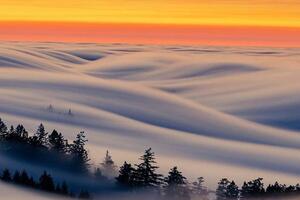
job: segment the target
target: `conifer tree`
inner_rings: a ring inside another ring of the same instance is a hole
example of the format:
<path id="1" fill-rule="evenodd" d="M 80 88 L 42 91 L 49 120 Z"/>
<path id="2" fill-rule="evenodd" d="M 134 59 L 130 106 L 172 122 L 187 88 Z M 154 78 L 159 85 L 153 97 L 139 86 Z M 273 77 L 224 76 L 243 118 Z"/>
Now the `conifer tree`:
<path id="1" fill-rule="evenodd" d="M 81 190 L 78 196 L 79 199 L 90 199 L 91 197 L 88 191 L 86 190 Z"/>
<path id="2" fill-rule="evenodd" d="M 16 170 L 13 176 L 13 182 L 17 184 L 20 184 L 21 181 L 20 176 L 20 172 L 17 170 Z"/>
<path id="3" fill-rule="evenodd" d="M 103 172 L 103 176 L 104 175 L 108 177 L 115 177 L 117 174 L 117 167 L 112 159 L 111 155 L 110 155 L 108 150 L 107 149 L 105 157 L 102 163 L 101 164 L 101 172 Z"/>
<path id="4" fill-rule="evenodd" d="M 73 143 L 70 147 L 70 152 L 72 156 L 73 162 L 75 162 L 77 169 L 78 170 L 82 172 L 87 172 L 89 165 L 89 163 L 88 163 L 90 159 L 89 159 L 87 150 L 85 148 L 86 142 L 89 141 L 85 139 L 85 135 L 84 132 L 79 132 L 81 133 L 77 134 L 76 138 L 73 142 Z"/>
<path id="5" fill-rule="evenodd" d="M 3 122 L 1 118 L 0 119 L 0 141 L 4 139 L 7 133 L 7 127 L 5 123 Z"/>
<path id="6" fill-rule="evenodd" d="M 48 136 L 48 140 L 50 148 L 50 149 L 61 153 L 65 153 L 66 151 L 66 144 L 65 144 L 66 142 L 62 134 L 57 132 L 56 130 L 53 130 L 51 134 Z"/>
<path id="7" fill-rule="evenodd" d="M 233 181 L 227 186 L 226 197 L 227 199 L 232 200 L 237 200 L 239 197 L 239 189 L 237 185 L 236 185 L 234 181 Z"/>
<path id="8" fill-rule="evenodd" d="M 258 178 L 252 181 L 246 182 L 244 182 L 244 183 L 241 190 L 241 199 L 246 199 L 250 197 L 258 197 L 262 196 L 265 192 L 264 187 L 264 185 L 262 181 L 264 179 L 260 178 Z"/>
<path id="9" fill-rule="evenodd" d="M 208 200 L 208 194 L 209 194 L 208 190 L 204 185 L 204 179 L 203 177 L 199 177 L 196 182 L 193 182 L 192 189 L 194 195 L 201 198 L 201 200 Z"/>
<path id="10" fill-rule="evenodd" d="M 24 127 L 24 126 L 20 124 L 16 127 L 15 131 L 15 135 L 16 134 L 14 139 L 17 141 L 27 141 L 28 137 L 28 133 Z"/>
<path id="11" fill-rule="evenodd" d="M 164 192 L 165 192 L 165 196 L 169 199 L 180 200 L 186 200 L 190 199 L 190 194 L 188 186 L 185 178 L 180 171 L 178 171 L 177 167 L 173 167 L 169 172 L 169 174 L 164 180 L 166 184 Z"/>
<path id="12" fill-rule="evenodd" d="M 60 194 L 61 194 L 61 187 L 59 183 L 57 183 L 55 187 L 55 193 Z"/>
<path id="13" fill-rule="evenodd" d="M 226 200 L 227 198 L 227 190 L 230 183 L 230 181 L 226 178 L 221 179 L 218 183 L 218 186 L 216 192 L 217 200 Z"/>
<path id="14" fill-rule="evenodd" d="M 135 169 L 133 168 L 131 164 L 130 164 L 125 161 L 123 165 L 120 167 L 119 174 L 116 178 L 117 182 L 120 186 L 127 187 L 131 187 L 135 184 L 134 183 L 133 177 Z"/>
<path id="15" fill-rule="evenodd" d="M 136 186 L 149 188 L 150 187 L 159 187 L 162 181 L 162 175 L 156 172 L 159 167 L 156 164 L 155 157 L 154 153 L 150 147 L 149 149 L 145 150 L 144 156 L 143 154 L 140 158 L 141 162 L 142 161 L 140 164 L 136 165 L 137 169 L 135 170 L 134 177 L 134 182 Z"/>
<path id="16" fill-rule="evenodd" d="M 67 183 L 64 181 L 63 182 L 61 186 L 61 194 L 65 195 L 69 195 L 69 191 Z"/>
<path id="17" fill-rule="evenodd" d="M 33 143 L 34 145 L 39 146 L 46 146 L 48 142 L 47 139 L 47 137 L 48 133 L 46 132 L 44 127 L 42 123 L 41 123 L 37 129 L 37 130 L 33 137 L 32 136 Z"/>
<path id="18" fill-rule="evenodd" d="M 47 174 L 47 173 L 45 170 L 44 173 L 40 176 L 39 181 L 39 186 L 41 190 L 45 190 L 46 191 L 51 192 L 55 191 L 55 186 L 52 178 L 51 175 Z"/>
<path id="19" fill-rule="evenodd" d="M 11 182 L 12 180 L 10 172 L 8 169 L 4 169 L 2 175 L 1 176 L 1 180 L 2 180 L 6 182 Z"/>
<path id="20" fill-rule="evenodd" d="M 20 184 L 28 186 L 30 185 L 30 180 L 28 175 L 26 171 L 24 170 L 23 170 L 20 175 Z"/>

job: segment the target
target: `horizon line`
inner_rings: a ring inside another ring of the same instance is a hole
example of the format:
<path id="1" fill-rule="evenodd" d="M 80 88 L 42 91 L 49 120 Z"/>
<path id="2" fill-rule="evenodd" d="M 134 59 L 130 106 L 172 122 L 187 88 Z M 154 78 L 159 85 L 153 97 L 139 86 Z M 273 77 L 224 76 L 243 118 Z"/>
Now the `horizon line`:
<path id="1" fill-rule="evenodd" d="M 0 31 L 0 40 L 5 41 L 60 42 L 95 43 L 117 43 L 140 44 L 163 44 L 186 45 L 228 46 L 279 47 L 300 47 L 300 27 L 257 26 L 252 26 L 246 25 L 242 26 L 228 25 L 212 25 L 164 24 L 116 23 L 74 22 L 38 21 L 0 21 L 1 30 Z"/>

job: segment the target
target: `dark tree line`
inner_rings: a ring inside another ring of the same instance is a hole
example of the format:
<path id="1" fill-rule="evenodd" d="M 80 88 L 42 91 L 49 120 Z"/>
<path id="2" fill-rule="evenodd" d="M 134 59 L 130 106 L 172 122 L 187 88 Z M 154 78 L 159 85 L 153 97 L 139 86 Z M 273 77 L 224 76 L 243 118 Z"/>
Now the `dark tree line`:
<path id="1" fill-rule="evenodd" d="M 46 192 L 53 193 L 60 195 L 72 197 L 76 197 L 73 193 L 69 191 L 69 187 L 65 181 L 64 180 L 61 184 L 59 183 L 55 183 L 51 175 L 45 171 L 40 175 L 38 180 L 34 180 L 33 176 L 29 176 L 26 170 L 19 171 L 17 170 L 12 174 L 9 169 L 4 169 L 1 174 L 0 177 L 1 180 L 7 183 L 14 184 L 35 189 L 41 190 Z M 86 191 L 83 190 L 78 194 L 78 198 L 84 198 L 86 199 L 90 198 L 90 194 Z"/>
<path id="2" fill-rule="evenodd" d="M 41 163 L 48 165 L 52 164 L 56 167 L 70 171 L 76 172 L 87 173 L 89 166 L 89 160 L 88 153 L 86 149 L 86 144 L 85 133 L 81 132 L 77 135 L 74 141 L 70 143 L 62 134 L 55 130 L 50 133 L 46 132 L 46 131 L 42 123 L 37 128 L 36 132 L 30 135 L 27 131 L 24 126 L 20 124 L 15 127 L 15 128 L 11 125 L 9 129 L 4 122 L 0 118 L 0 140 L 2 144 L 0 149 L 0 153 L 1 152 L 34 162 Z M 42 158 L 47 157 L 48 163 Z"/>
<path id="3" fill-rule="evenodd" d="M 72 168 L 72 172 L 84 174 L 88 178 L 103 182 L 109 180 L 109 177 L 115 177 L 117 187 L 122 189 L 127 192 L 146 191 L 156 195 L 158 199 L 177 200 L 188 200 L 193 197 L 203 200 L 208 200 L 209 193 L 213 193 L 204 186 L 204 177 L 199 177 L 194 183 L 189 183 L 186 177 L 180 172 L 176 166 L 170 169 L 166 178 L 158 172 L 159 167 L 156 161 L 155 155 L 151 148 L 145 150 L 144 154 L 139 158 L 140 162 L 137 164 L 131 164 L 125 161 L 117 172 L 117 167 L 108 151 L 107 151 L 103 162 L 91 173 L 89 161 L 90 161 L 86 145 L 87 140 L 84 132 L 80 132 L 72 143 L 65 139 L 63 135 L 54 129 L 49 135 L 46 131 L 42 123 L 34 134 L 28 134 L 23 125 L 19 125 L 15 128 L 12 126 L 8 129 L 5 123 L 0 118 L 0 152 L 5 153 L 12 153 L 16 156 L 23 156 L 27 154 L 31 156 L 29 159 L 41 157 L 43 162 L 43 156 L 48 156 L 47 159 L 52 158 L 51 163 L 54 161 L 55 165 L 66 164 Z M 262 177 L 245 183 L 239 188 L 234 181 L 223 178 L 218 182 L 218 186 L 215 192 L 216 196 L 216 200 L 240 200 L 245 199 L 285 197 L 285 196 L 300 195 L 300 185 L 290 186 L 282 185 L 277 182 L 265 188 Z M 7 182 L 21 185 L 45 191 L 69 196 L 73 196 L 66 182 L 59 184 L 55 184 L 51 176 L 46 171 L 41 175 L 38 181 L 35 181 L 33 177 L 29 177 L 26 171 L 17 171 L 12 175 L 8 169 L 2 171 L 1 180 Z M 81 198 L 90 198 L 90 193 L 86 190 L 81 190 L 78 196 Z M 61 158 L 61 162 L 56 160 L 57 157 Z"/>
<path id="4" fill-rule="evenodd" d="M 300 185 L 298 184 L 294 186 L 292 185 L 288 186 L 280 184 L 277 181 L 276 183 L 268 185 L 265 189 L 264 185 L 263 180 L 262 178 L 258 178 L 254 180 L 248 182 L 244 182 L 241 188 L 240 188 L 236 185 L 234 181 L 229 181 L 228 179 L 224 178 L 218 183 L 218 187 L 216 191 L 217 199 L 218 200 L 231 200 L 254 199 L 261 199 L 268 198 L 273 199 L 291 196 L 299 196 L 300 194 Z"/>
<path id="5" fill-rule="evenodd" d="M 144 151 L 146 152 L 140 158 L 141 163 L 133 165 L 125 161 L 123 165 L 120 167 L 119 174 L 116 178 L 118 185 L 124 188 L 129 191 L 143 190 L 150 191 L 153 193 L 158 195 L 158 198 L 170 199 L 175 200 L 189 200 L 193 196 L 201 197 L 203 200 L 208 199 L 209 192 L 203 184 L 204 180 L 202 177 L 198 178 L 198 181 L 194 182 L 191 187 L 187 180 L 178 169 L 176 166 L 170 169 L 167 176 L 165 177 L 157 172 L 158 168 L 159 168 L 156 163 L 154 153 L 151 148 Z"/>

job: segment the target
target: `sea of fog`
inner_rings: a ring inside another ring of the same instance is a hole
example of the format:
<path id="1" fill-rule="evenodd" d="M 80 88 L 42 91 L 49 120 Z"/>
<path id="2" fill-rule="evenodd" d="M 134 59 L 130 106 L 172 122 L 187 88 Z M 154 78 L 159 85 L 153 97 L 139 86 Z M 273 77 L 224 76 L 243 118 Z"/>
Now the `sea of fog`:
<path id="1" fill-rule="evenodd" d="M 300 142 L 300 49 L 286 49 L 222 47 L 119 45 L 44 43 L 0 43 L 0 116 L 6 123 L 16 125 L 21 122 L 29 131 L 34 132 L 39 124 L 43 123 L 49 132 L 56 128 L 69 139 L 73 139 L 78 132 L 85 131 L 89 140 L 88 145 L 92 166 L 98 166 L 108 148 L 114 159 L 119 166 L 126 160 L 135 163 L 146 148 L 152 147 L 156 154 L 160 172 L 166 174 L 171 167 L 176 166 L 193 182 L 198 176 L 204 176 L 208 187 L 214 189 L 219 179 L 225 177 L 235 180 L 239 185 L 243 181 L 263 176 L 266 183 L 278 181 L 288 184 L 296 184 L 300 179 L 300 158 L 299 154 Z M 25 168 L 29 171 L 43 171 L 40 167 L 7 158 L 0 158 L 1 165 Z M 18 199 L 15 192 L 5 194 L 9 198 Z M 48 111 L 49 104 L 54 108 L 54 112 Z M 0 185 L 0 191 L 4 191 L 7 186 Z M 68 115 L 69 108 L 73 115 Z"/>

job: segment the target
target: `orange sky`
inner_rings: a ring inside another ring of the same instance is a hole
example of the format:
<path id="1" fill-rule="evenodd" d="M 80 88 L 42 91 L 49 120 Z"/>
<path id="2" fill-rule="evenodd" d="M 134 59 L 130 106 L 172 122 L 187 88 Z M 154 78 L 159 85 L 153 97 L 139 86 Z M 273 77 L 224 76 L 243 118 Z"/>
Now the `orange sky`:
<path id="1" fill-rule="evenodd" d="M 196 44 L 229 45 L 273 46 L 300 47 L 300 5 L 300 0 L 184 0 L 111 0 L 107 1 L 101 0 L 7 0 L 0 0 L 0 40 L 45 41 L 90 42 L 148 43 L 163 44 Z"/>

